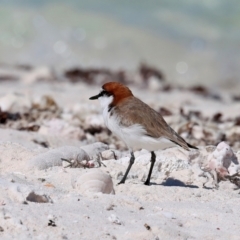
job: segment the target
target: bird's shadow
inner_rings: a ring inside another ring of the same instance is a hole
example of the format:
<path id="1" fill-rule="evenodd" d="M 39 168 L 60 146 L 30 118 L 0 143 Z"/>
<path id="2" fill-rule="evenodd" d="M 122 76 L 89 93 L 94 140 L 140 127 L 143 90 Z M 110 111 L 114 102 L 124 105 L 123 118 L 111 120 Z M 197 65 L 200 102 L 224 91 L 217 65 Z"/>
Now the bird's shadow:
<path id="1" fill-rule="evenodd" d="M 194 185 L 185 184 L 185 183 L 177 179 L 171 178 L 166 179 L 164 182 L 160 183 L 162 184 L 151 183 L 151 185 L 159 185 L 171 187 L 180 187 L 195 188 L 199 188 L 198 186 Z"/>

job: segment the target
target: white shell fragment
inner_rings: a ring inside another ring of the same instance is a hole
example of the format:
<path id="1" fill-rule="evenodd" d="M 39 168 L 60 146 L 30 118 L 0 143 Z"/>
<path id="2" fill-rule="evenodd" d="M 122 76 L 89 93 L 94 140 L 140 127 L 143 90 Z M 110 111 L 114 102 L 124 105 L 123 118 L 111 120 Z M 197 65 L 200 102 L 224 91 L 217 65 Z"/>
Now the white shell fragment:
<path id="1" fill-rule="evenodd" d="M 234 169 L 236 169 L 238 168 L 233 166 L 239 164 L 236 156 L 229 145 L 224 142 L 220 142 L 213 153 L 209 155 L 208 160 L 207 168 L 214 170 L 221 176 L 219 177 L 225 177 L 223 176 L 228 175 L 228 170 L 231 165 L 231 174 L 229 175 L 235 174 Z"/>
<path id="2" fill-rule="evenodd" d="M 98 193 L 111 194 L 115 194 L 115 192 L 113 186 L 112 178 L 107 174 L 98 169 L 91 169 L 87 170 L 81 175 L 76 178 L 73 183 L 73 187 L 77 189 L 80 193 L 84 194 L 87 193 Z"/>
<path id="3" fill-rule="evenodd" d="M 222 180 L 229 180 L 234 183 L 238 186 L 239 185 L 238 181 L 239 173 L 240 168 L 238 160 L 236 156 L 229 145 L 224 142 L 220 142 L 214 151 L 206 157 L 206 160 L 202 167 L 202 172 L 198 176 L 207 177 L 207 181 L 202 185 L 204 186 L 208 183 L 210 179 L 213 179 L 213 183 L 218 189 L 218 183 Z"/>

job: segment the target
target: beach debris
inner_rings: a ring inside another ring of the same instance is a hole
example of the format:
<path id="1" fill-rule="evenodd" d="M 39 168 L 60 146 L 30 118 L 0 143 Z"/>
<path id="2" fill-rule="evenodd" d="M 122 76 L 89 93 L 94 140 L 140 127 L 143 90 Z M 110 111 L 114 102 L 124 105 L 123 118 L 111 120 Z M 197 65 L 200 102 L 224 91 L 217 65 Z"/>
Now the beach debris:
<path id="1" fill-rule="evenodd" d="M 171 116 L 172 114 L 172 112 L 166 108 L 164 107 L 160 107 L 159 111 L 158 112 L 163 116 Z"/>
<path id="2" fill-rule="evenodd" d="M 68 165 L 63 167 L 68 168 L 68 167 L 73 168 L 88 168 L 101 167 L 103 165 L 105 168 L 106 166 L 102 161 L 102 157 L 101 153 L 100 153 L 96 155 L 93 160 L 86 159 L 88 160 L 81 158 L 83 157 L 78 157 L 78 155 L 72 159 L 67 159 L 61 158 L 61 160 L 68 163 Z"/>
<path id="3" fill-rule="evenodd" d="M 22 131 L 26 131 L 37 132 L 39 130 L 40 126 L 41 125 L 31 124 L 27 124 L 27 126 L 24 126 L 18 127 L 18 130 Z"/>
<path id="4" fill-rule="evenodd" d="M 84 81 L 89 84 L 92 84 L 94 81 L 96 77 L 100 76 L 104 76 L 104 77 L 113 75 L 112 71 L 109 70 L 104 68 L 86 68 L 76 67 L 78 68 L 73 68 L 66 71 L 65 72 L 65 77 L 69 79 L 70 81 L 74 83 L 80 81 Z"/>
<path id="5" fill-rule="evenodd" d="M 0 124 L 6 124 L 8 120 L 15 121 L 16 121 L 20 119 L 21 119 L 21 115 L 17 112 L 18 113 L 12 113 L 5 111 L 6 112 L 2 111 L 1 112 L 1 107 L 0 110 Z"/>
<path id="6" fill-rule="evenodd" d="M 57 166 L 63 166 L 61 158 L 66 159 L 75 159 L 77 156 L 78 162 L 80 159 L 85 160 L 90 160 L 90 159 L 87 153 L 82 149 L 78 147 L 72 146 L 64 146 L 54 149 L 52 149 L 44 153 L 42 153 L 32 158 L 29 162 L 29 166 L 32 167 L 42 170 L 52 167 Z"/>
<path id="7" fill-rule="evenodd" d="M 46 187 L 51 188 L 55 188 L 55 186 L 54 185 L 50 183 L 47 183 L 43 185 Z"/>
<path id="8" fill-rule="evenodd" d="M 94 162 L 96 162 L 100 165 L 102 164 L 101 160 L 98 159 L 98 157 L 99 153 L 107 149 L 108 147 L 107 145 L 99 142 L 98 142 L 91 144 L 80 147 L 70 146 L 65 146 L 49 150 L 47 152 L 41 153 L 36 156 L 35 156 L 29 160 L 29 167 L 32 168 L 37 168 L 38 170 L 42 170 L 50 168 L 56 166 L 63 166 L 63 162 L 67 162 L 70 164 L 69 167 L 78 167 L 78 165 L 85 164 L 90 164 L 89 166 L 93 167 Z M 90 158 L 94 159 L 91 163 Z M 81 161 L 86 161 L 85 163 Z"/>
<path id="9" fill-rule="evenodd" d="M 41 195 L 37 194 L 33 191 L 31 192 L 30 192 L 28 196 L 26 198 L 27 201 L 39 203 L 53 203 L 53 202 L 50 197 L 44 194 L 45 195 Z"/>
<path id="10" fill-rule="evenodd" d="M 204 187 L 211 177 L 212 177 L 214 181 L 214 184 L 217 188 L 219 182 L 228 180 L 234 183 L 238 186 L 239 186 L 239 182 L 238 177 L 240 177 L 240 166 L 238 160 L 236 156 L 229 145 L 225 142 L 220 142 L 212 153 L 208 155 L 207 160 L 207 164 L 204 165 L 206 166 L 202 166 L 203 174 L 202 172 L 201 176 L 206 176 L 207 180 L 203 185 Z"/>
<path id="11" fill-rule="evenodd" d="M 0 98 L 0 105 L 1 111 L 5 112 L 18 113 L 24 113 L 29 111 L 32 106 L 32 102 L 29 96 L 19 93 L 9 93 Z"/>
<path id="12" fill-rule="evenodd" d="M 222 115 L 223 117 L 222 113 L 218 112 L 219 113 L 215 113 L 212 118 L 212 122 L 213 121 L 217 123 L 221 123 L 222 121 Z"/>
<path id="13" fill-rule="evenodd" d="M 99 169 L 88 169 L 90 170 L 85 170 L 85 172 L 73 179 L 72 182 L 73 187 L 83 194 L 92 193 L 115 194 L 114 188 L 113 187 L 113 183 L 112 179 L 108 174 L 103 172 Z"/>
<path id="14" fill-rule="evenodd" d="M 164 81 L 164 75 L 160 70 L 156 68 L 146 64 L 147 63 L 141 63 L 138 69 L 140 75 L 144 81 L 148 81 L 151 77 L 154 77 L 160 81 Z"/>
<path id="15" fill-rule="evenodd" d="M 49 220 L 48 225 L 49 226 L 56 227 L 57 226 L 55 222 L 53 220 Z"/>
<path id="16" fill-rule="evenodd" d="M 44 122 L 50 121 L 52 119 L 60 117 L 61 110 L 58 106 L 55 101 L 52 97 L 48 95 L 44 95 L 39 97 L 33 97 L 27 94 L 19 93 L 10 93 L 0 98 L 0 123 L 5 125 L 4 128 L 11 128 L 23 131 L 32 131 L 36 132 L 43 126 L 44 128 Z"/>
<path id="17" fill-rule="evenodd" d="M 118 82 L 124 83 L 124 84 L 133 82 L 133 76 L 138 76 L 142 82 L 142 83 L 147 82 L 151 79 L 153 78 L 158 80 L 159 81 L 164 81 L 164 74 L 158 69 L 154 67 L 150 66 L 143 62 L 135 72 L 134 71 L 135 75 L 131 74 L 127 71 L 123 70 L 113 70 L 106 68 L 91 68 L 77 67 L 66 70 L 64 73 L 65 78 L 67 78 L 70 82 L 74 83 L 82 81 L 89 84 L 99 83 L 103 83 L 107 81 L 109 81 L 113 79 Z"/>
<path id="18" fill-rule="evenodd" d="M 240 172 L 234 174 L 232 175 L 228 175 L 224 177 L 228 180 L 229 180 L 229 181 L 237 186 L 237 190 L 238 189 L 240 188 Z"/>
<path id="19" fill-rule="evenodd" d="M 111 214 L 108 218 L 108 222 L 109 221 L 112 223 L 119 225 L 123 225 L 123 222 L 121 221 L 120 220 L 115 214 Z"/>
<path id="20" fill-rule="evenodd" d="M 151 231 L 151 229 L 150 224 L 149 226 L 146 222 L 144 225 L 144 226 L 147 230 Z"/>
<path id="21" fill-rule="evenodd" d="M 88 155 L 91 158 L 95 158 L 93 157 L 104 151 L 109 149 L 109 146 L 107 144 L 100 142 L 96 142 L 94 143 L 82 146 L 81 145 L 81 149 L 85 151 Z"/>
<path id="22" fill-rule="evenodd" d="M 38 144 L 43 147 L 45 148 L 49 148 L 49 143 L 46 141 L 45 140 L 33 139 L 32 141 L 37 144 Z"/>
<path id="23" fill-rule="evenodd" d="M 188 90 L 193 92 L 193 93 L 201 95 L 204 97 L 212 98 L 213 99 L 217 100 L 221 100 L 221 96 L 217 93 L 212 92 L 204 86 L 200 85 L 195 85 L 197 86 L 193 86 L 189 88 L 187 88 Z"/>
<path id="24" fill-rule="evenodd" d="M 109 204 L 106 208 L 107 212 L 108 211 L 114 210 L 114 207 L 117 207 L 115 205 L 111 203 L 112 204 Z"/>
<path id="25" fill-rule="evenodd" d="M 48 95 L 43 95 L 38 98 L 35 98 L 33 102 L 32 108 L 42 111 L 56 111 L 59 107 L 58 105 L 52 96 Z"/>
<path id="26" fill-rule="evenodd" d="M 57 219 L 55 215 L 54 217 L 52 214 L 49 214 L 48 217 L 48 226 L 56 227 L 57 226 L 55 222 L 56 222 Z"/>
<path id="27" fill-rule="evenodd" d="M 69 164 L 63 167 L 68 168 L 89 168 L 94 167 L 94 164 L 91 162 L 90 161 L 89 157 L 86 155 L 85 159 L 82 155 L 83 154 L 77 154 L 73 159 L 69 159 L 61 158 L 61 160 L 66 162 Z"/>

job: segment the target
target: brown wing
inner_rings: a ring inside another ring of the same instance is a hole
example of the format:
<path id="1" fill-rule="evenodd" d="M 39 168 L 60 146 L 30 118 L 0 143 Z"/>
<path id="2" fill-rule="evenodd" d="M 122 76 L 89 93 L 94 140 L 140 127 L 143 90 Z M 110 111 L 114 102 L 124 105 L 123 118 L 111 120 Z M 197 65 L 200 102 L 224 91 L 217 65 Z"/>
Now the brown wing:
<path id="1" fill-rule="evenodd" d="M 164 137 L 166 138 L 187 150 L 190 148 L 197 148 L 190 145 L 171 128 L 166 122 L 160 114 L 151 108 L 146 104 L 140 100 L 134 97 L 129 97 L 116 106 L 113 110 L 120 116 L 126 116 L 120 120 L 120 123 L 126 126 L 130 126 L 134 124 L 141 124 L 146 130 L 149 136 L 155 138 Z"/>

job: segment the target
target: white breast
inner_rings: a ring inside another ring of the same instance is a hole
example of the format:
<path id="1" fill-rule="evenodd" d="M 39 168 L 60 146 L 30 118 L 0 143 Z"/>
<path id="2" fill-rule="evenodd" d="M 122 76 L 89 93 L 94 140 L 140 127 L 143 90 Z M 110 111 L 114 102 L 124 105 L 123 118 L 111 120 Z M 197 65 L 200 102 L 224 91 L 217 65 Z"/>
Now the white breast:
<path id="1" fill-rule="evenodd" d="M 113 97 L 104 97 L 106 96 L 99 98 L 101 105 L 103 113 L 103 117 L 106 125 L 112 132 L 125 142 L 129 149 L 146 149 L 150 151 L 153 151 L 163 149 L 170 147 L 176 146 L 177 145 L 167 139 L 162 137 L 157 139 L 152 137 L 148 136 L 146 130 L 139 124 L 134 124 L 130 126 L 124 126 L 120 124 L 120 120 L 116 113 L 111 114 L 111 112 L 109 112 L 109 106 L 112 102 Z"/>

